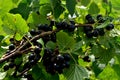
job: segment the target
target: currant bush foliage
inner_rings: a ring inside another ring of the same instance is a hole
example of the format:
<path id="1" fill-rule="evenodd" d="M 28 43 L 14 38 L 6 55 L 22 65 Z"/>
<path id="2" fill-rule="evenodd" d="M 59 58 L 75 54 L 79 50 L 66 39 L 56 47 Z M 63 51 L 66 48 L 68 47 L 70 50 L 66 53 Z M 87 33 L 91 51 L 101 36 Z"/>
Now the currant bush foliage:
<path id="1" fill-rule="evenodd" d="M 120 4 L 119 0 L 0 0 L 0 58 L 1 56 L 0 63 L 0 80 L 58 80 L 95 80 L 99 79 L 108 80 L 119 80 L 120 68 L 120 27 L 119 29 L 120 14 L 119 10 L 120 8 Z"/>

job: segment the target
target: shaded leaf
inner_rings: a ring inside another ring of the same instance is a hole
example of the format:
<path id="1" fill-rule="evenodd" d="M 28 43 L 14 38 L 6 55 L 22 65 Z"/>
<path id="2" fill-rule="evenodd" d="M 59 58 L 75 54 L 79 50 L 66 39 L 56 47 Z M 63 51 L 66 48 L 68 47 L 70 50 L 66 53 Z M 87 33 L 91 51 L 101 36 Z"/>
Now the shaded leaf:
<path id="1" fill-rule="evenodd" d="M 89 7 L 88 13 L 89 12 L 91 14 L 97 14 L 101 11 L 100 10 L 98 6 L 95 2 L 92 2 Z"/>
<path id="2" fill-rule="evenodd" d="M 66 0 L 66 6 L 70 14 L 73 16 L 73 15 L 75 12 L 75 7 L 77 2 L 75 1 L 77 0 Z"/>
<path id="3" fill-rule="evenodd" d="M 73 45 L 74 47 L 75 42 L 74 38 L 69 36 L 67 33 L 63 32 L 58 32 L 57 35 L 57 42 L 60 49 L 60 50 L 71 49 L 72 49 Z"/>
<path id="4" fill-rule="evenodd" d="M 87 77 L 88 77 L 88 75 L 85 69 L 82 67 L 76 64 L 73 65 L 72 64 L 69 70 L 65 71 L 64 75 L 67 79 L 68 80 L 82 80 Z"/>

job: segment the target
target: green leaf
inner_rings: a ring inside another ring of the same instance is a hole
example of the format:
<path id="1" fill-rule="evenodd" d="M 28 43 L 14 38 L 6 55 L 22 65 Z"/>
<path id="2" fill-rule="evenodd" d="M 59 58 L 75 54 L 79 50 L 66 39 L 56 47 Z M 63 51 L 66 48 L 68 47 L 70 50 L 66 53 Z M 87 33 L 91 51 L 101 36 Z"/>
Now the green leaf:
<path id="1" fill-rule="evenodd" d="M 42 73 L 42 69 L 38 67 L 40 66 L 36 65 L 32 68 L 32 75 L 35 80 L 38 80 L 41 76 L 42 75 L 43 77 Z"/>
<path id="2" fill-rule="evenodd" d="M 21 16 L 25 19 L 27 19 L 31 10 L 33 9 L 26 4 L 28 3 L 20 3 L 18 7 L 11 10 L 10 9 L 10 13 L 12 13 L 17 14 L 17 13 L 21 14 Z"/>
<path id="3" fill-rule="evenodd" d="M 64 73 L 64 75 L 67 79 L 68 80 L 82 80 L 86 77 L 88 77 L 87 71 L 82 67 L 76 64 L 72 65 L 71 66 L 68 71 L 67 69 Z"/>
<path id="4" fill-rule="evenodd" d="M 91 0 L 81 0 L 81 4 L 85 6 L 88 6 L 86 5 L 90 4 Z"/>
<path id="5" fill-rule="evenodd" d="M 50 3 L 50 0 L 40 0 L 40 4 L 42 5 L 43 4 Z"/>
<path id="6" fill-rule="evenodd" d="M 82 48 L 83 44 L 83 41 L 82 40 L 76 43 L 75 44 L 72 51 L 73 53 L 81 48 Z"/>
<path id="7" fill-rule="evenodd" d="M 107 64 L 111 59 L 112 58 L 114 57 L 115 53 L 115 52 L 114 48 L 110 48 L 106 49 L 100 46 L 96 45 L 95 44 L 92 48 L 91 52 L 93 52 L 91 53 L 95 55 L 95 57 L 98 57 L 100 62 L 103 63 Z"/>
<path id="8" fill-rule="evenodd" d="M 99 73 L 101 74 L 97 77 L 101 80 L 120 80 L 119 74 L 118 76 L 115 71 L 114 71 L 110 65 L 105 66 L 107 67 L 101 72 L 103 73 Z"/>
<path id="9" fill-rule="evenodd" d="M 51 10 L 52 11 L 50 4 L 46 4 L 40 7 L 40 14 L 46 16 L 47 16 L 48 12 L 49 14 Z"/>
<path id="10" fill-rule="evenodd" d="M 100 10 L 98 6 L 95 2 L 92 2 L 89 7 L 88 13 L 89 12 L 91 14 L 97 14 L 101 11 Z"/>
<path id="11" fill-rule="evenodd" d="M 61 1 L 59 0 L 50 0 L 51 5 L 54 17 L 57 19 L 63 12 L 65 10 L 64 7 L 61 6 Z"/>
<path id="12" fill-rule="evenodd" d="M 98 67 L 99 66 L 96 60 L 95 62 L 93 62 L 91 67 L 94 72 L 96 77 L 102 72 L 102 71 L 103 70 Z"/>
<path id="13" fill-rule="evenodd" d="M 6 74 L 6 72 L 0 72 L 0 80 L 3 80 L 5 78 Z"/>
<path id="14" fill-rule="evenodd" d="M 97 28 L 105 28 L 109 23 L 109 21 L 107 21 L 102 24 L 96 27 Z"/>
<path id="15" fill-rule="evenodd" d="M 118 0 L 111 0 L 112 6 L 115 10 L 119 10 L 120 9 L 120 5 L 119 7 L 120 4 L 120 1 Z"/>
<path id="16" fill-rule="evenodd" d="M 7 33 L 9 35 L 17 34 L 15 37 L 17 38 L 15 39 L 18 40 L 22 39 L 23 35 L 27 33 L 29 28 L 27 25 L 26 21 L 23 19 L 21 15 L 17 14 L 13 15 L 15 14 L 8 14 L 10 13 L 6 14 L 7 15 L 3 17 L 3 23 L 4 23 L 2 27 L 5 33 Z M 19 36 L 19 38 L 16 37 L 18 34 Z"/>
<path id="17" fill-rule="evenodd" d="M 0 35 L 0 43 L 4 38 L 4 36 L 2 35 Z"/>
<path id="18" fill-rule="evenodd" d="M 74 38 L 69 36 L 67 33 L 63 32 L 58 32 L 57 34 L 57 38 L 58 48 L 59 46 L 60 50 L 71 49 L 72 49 L 75 43 L 75 42 Z"/>
<path id="19" fill-rule="evenodd" d="M 113 69 L 119 77 L 119 80 L 120 78 L 119 74 L 120 76 L 120 65 L 118 64 L 116 64 L 112 66 Z"/>
<path id="20" fill-rule="evenodd" d="M 0 0 L 0 15 L 4 15 L 5 13 L 10 12 L 8 11 L 14 7 L 14 6 L 13 2 L 11 1 L 13 0 Z"/>
<path id="21" fill-rule="evenodd" d="M 48 43 L 47 41 L 46 47 L 50 49 L 55 49 L 56 48 L 56 44 L 54 42 L 50 41 Z"/>
<path id="22" fill-rule="evenodd" d="M 73 16 L 73 15 L 75 12 L 76 0 L 66 0 L 66 6 L 70 14 Z"/>

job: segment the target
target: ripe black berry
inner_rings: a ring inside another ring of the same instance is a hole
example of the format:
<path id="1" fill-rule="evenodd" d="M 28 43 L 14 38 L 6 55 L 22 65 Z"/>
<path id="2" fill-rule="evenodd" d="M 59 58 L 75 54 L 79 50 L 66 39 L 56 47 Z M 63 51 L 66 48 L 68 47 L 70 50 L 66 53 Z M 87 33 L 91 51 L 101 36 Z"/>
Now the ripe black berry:
<path id="1" fill-rule="evenodd" d="M 56 21 L 50 21 L 50 26 L 49 24 L 50 27 L 54 26 L 55 22 Z"/>
<path id="2" fill-rule="evenodd" d="M 38 47 L 34 49 L 34 53 L 39 54 L 41 51 L 42 50 Z"/>
<path id="3" fill-rule="evenodd" d="M 68 54 L 64 54 L 63 56 L 65 60 L 66 61 L 70 61 L 70 55 Z"/>
<path id="4" fill-rule="evenodd" d="M 92 38 L 93 37 L 93 33 L 91 32 L 87 32 L 86 35 L 88 38 Z"/>
<path id="5" fill-rule="evenodd" d="M 35 58 L 35 54 L 33 53 L 31 54 L 30 54 L 28 58 L 29 60 L 30 61 L 34 59 Z"/>
<path id="6" fill-rule="evenodd" d="M 40 60 L 41 56 L 40 55 L 36 55 L 35 59 L 34 59 L 36 62 Z"/>
<path id="7" fill-rule="evenodd" d="M 73 25 L 75 25 L 75 22 L 71 20 L 70 23 Z"/>
<path id="8" fill-rule="evenodd" d="M 86 21 L 88 21 L 88 24 L 94 24 L 95 22 L 93 18 L 90 18 Z"/>
<path id="9" fill-rule="evenodd" d="M 73 25 L 69 25 L 68 30 L 68 31 L 73 32 L 75 30 L 75 26 Z"/>
<path id="10" fill-rule="evenodd" d="M 25 73 L 23 74 L 24 78 L 27 78 L 27 80 L 33 80 L 33 78 L 31 74 Z"/>
<path id="11" fill-rule="evenodd" d="M 69 25 L 65 22 L 60 22 L 56 24 L 56 27 L 59 29 L 67 29 Z"/>
<path id="12" fill-rule="evenodd" d="M 70 62 L 67 61 L 64 63 L 66 68 L 69 68 L 70 66 Z"/>
<path id="13" fill-rule="evenodd" d="M 54 63 L 53 66 L 54 69 L 57 70 L 58 70 L 60 66 L 58 64 Z"/>
<path id="14" fill-rule="evenodd" d="M 94 37 L 98 37 L 99 33 L 98 29 L 94 29 L 93 34 Z"/>
<path id="15" fill-rule="evenodd" d="M 38 25 L 38 30 L 49 31 L 51 30 L 51 27 L 50 27 L 46 24 L 43 25 L 41 24 Z"/>
<path id="16" fill-rule="evenodd" d="M 82 59 L 86 62 L 90 62 L 90 60 L 89 56 L 86 56 Z"/>
<path id="17" fill-rule="evenodd" d="M 12 61 L 9 65 L 10 68 L 13 68 L 15 65 Z"/>
<path id="18" fill-rule="evenodd" d="M 33 36 L 37 34 L 37 33 L 33 28 L 30 32 L 31 35 Z"/>
<path id="19" fill-rule="evenodd" d="M 15 49 L 15 48 L 14 44 L 10 44 L 9 46 L 9 50 L 11 50 Z"/>
<path id="20" fill-rule="evenodd" d="M 64 57 L 63 56 L 59 54 L 60 55 L 57 55 L 56 59 L 58 63 L 63 63 L 64 61 Z"/>
<path id="21" fill-rule="evenodd" d="M 89 14 L 88 15 L 87 14 L 85 18 L 86 18 L 87 21 L 90 17 L 91 18 L 93 17 Z"/>
<path id="22" fill-rule="evenodd" d="M 54 34 L 51 34 L 51 41 L 56 42 L 56 33 L 52 33 Z"/>
<path id="23" fill-rule="evenodd" d="M 30 65 L 33 65 L 37 62 L 35 60 L 31 60 L 30 63 Z"/>
<path id="24" fill-rule="evenodd" d="M 102 15 L 100 14 L 101 15 L 97 15 L 97 19 L 98 23 L 102 23 L 106 21 L 104 20 Z"/>
<path id="25" fill-rule="evenodd" d="M 84 32 L 86 33 L 93 30 L 93 27 L 91 26 L 83 26 Z"/>
<path id="26" fill-rule="evenodd" d="M 114 29 L 114 25 L 113 24 L 109 24 L 106 26 L 106 30 L 110 30 Z"/>
<path id="27" fill-rule="evenodd" d="M 9 69 L 9 65 L 5 65 L 3 69 L 5 70 L 3 71 L 7 71 Z"/>

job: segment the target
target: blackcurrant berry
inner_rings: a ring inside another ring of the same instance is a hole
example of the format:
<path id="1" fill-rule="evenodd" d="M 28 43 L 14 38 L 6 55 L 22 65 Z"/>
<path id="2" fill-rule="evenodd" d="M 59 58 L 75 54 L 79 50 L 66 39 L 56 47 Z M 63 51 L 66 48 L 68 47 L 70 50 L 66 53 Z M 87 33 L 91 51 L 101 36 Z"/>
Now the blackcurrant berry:
<path id="1" fill-rule="evenodd" d="M 36 55 L 35 59 L 34 59 L 36 62 L 40 60 L 41 56 L 40 55 Z"/>
<path id="2" fill-rule="evenodd" d="M 33 65 L 37 62 L 35 60 L 31 60 L 30 63 L 30 65 Z"/>
<path id="3" fill-rule="evenodd" d="M 9 65 L 10 68 L 13 68 L 15 65 L 12 61 Z"/>
<path id="4" fill-rule="evenodd" d="M 33 43 L 34 45 L 40 47 L 38 48 L 42 48 L 42 44 L 36 41 L 33 41 Z"/>
<path id="5" fill-rule="evenodd" d="M 9 50 L 11 50 L 15 49 L 15 45 L 14 44 L 10 44 L 9 46 Z"/>
<path id="6" fill-rule="evenodd" d="M 73 32 L 75 30 L 75 26 L 73 25 L 69 25 L 68 30 L 68 31 Z"/>
<path id="7" fill-rule="evenodd" d="M 9 69 L 9 65 L 5 65 L 3 69 L 5 70 L 3 71 L 7 71 Z"/>
<path id="8" fill-rule="evenodd" d="M 113 24 L 109 24 L 106 26 L 106 30 L 110 30 L 114 29 L 114 25 Z"/>
<path id="9" fill-rule="evenodd" d="M 93 18 L 90 18 L 86 21 L 88 21 L 88 24 L 94 24 L 95 22 Z"/>
<path id="10" fill-rule="evenodd" d="M 89 18 L 93 18 L 92 17 L 89 13 L 88 15 L 86 15 L 85 19 L 88 20 Z"/>
<path id="11" fill-rule="evenodd" d="M 56 33 L 52 33 L 54 34 L 51 34 L 51 41 L 56 42 Z"/>
<path id="12" fill-rule="evenodd" d="M 72 20 L 69 22 L 73 25 L 75 25 L 75 22 Z"/>
<path id="13" fill-rule="evenodd" d="M 89 56 L 86 56 L 82 59 L 86 62 L 90 62 L 90 60 Z"/>
<path id="14" fill-rule="evenodd" d="M 56 59 L 58 63 L 63 63 L 64 61 L 64 57 L 60 54 L 58 55 L 57 55 Z"/>
<path id="15" fill-rule="evenodd" d="M 56 21 L 50 21 L 50 26 L 49 24 L 50 27 L 54 26 L 55 22 Z"/>
<path id="16" fill-rule="evenodd" d="M 88 38 L 92 38 L 93 37 L 93 33 L 91 32 L 87 32 L 86 35 Z"/>
<path id="17" fill-rule="evenodd" d="M 33 53 L 31 53 L 28 58 L 30 60 L 28 61 L 34 60 L 35 56 L 35 54 Z"/>
<path id="18" fill-rule="evenodd" d="M 91 26 L 83 26 L 84 32 L 86 33 L 93 30 L 93 27 Z"/>
<path id="19" fill-rule="evenodd" d="M 64 62 L 66 68 L 69 68 L 70 66 L 70 62 L 66 61 L 65 60 L 65 64 Z"/>
<path id="20" fill-rule="evenodd" d="M 66 61 L 70 61 L 70 55 L 67 53 L 63 55 L 63 56 L 65 60 Z"/>
<path id="21" fill-rule="evenodd" d="M 97 19 L 98 23 L 104 23 L 106 21 L 102 18 L 104 17 L 100 14 L 98 16 L 97 14 Z"/>
<path id="22" fill-rule="evenodd" d="M 10 40 L 8 40 L 12 43 L 14 43 L 14 38 L 10 38 Z"/>
<path id="23" fill-rule="evenodd" d="M 94 29 L 93 34 L 94 37 L 98 37 L 99 33 L 99 30 L 98 29 Z"/>
<path id="24" fill-rule="evenodd" d="M 58 29 L 67 29 L 69 25 L 65 22 L 59 22 L 61 23 L 57 23 L 56 26 Z"/>
<path id="25" fill-rule="evenodd" d="M 38 30 L 48 31 L 52 29 L 46 24 L 43 25 L 39 24 L 38 26 Z"/>
<path id="26" fill-rule="evenodd" d="M 32 36 L 37 35 L 37 32 L 33 29 L 29 31 L 31 32 L 30 33 Z"/>
<path id="27" fill-rule="evenodd" d="M 44 51 L 44 57 L 51 57 L 53 53 L 52 50 L 51 50 L 47 48 L 45 48 Z"/>
<path id="28" fill-rule="evenodd" d="M 54 63 L 53 66 L 54 69 L 57 70 L 58 70 L 60 66 L 58 64 Z"/>
<path id="29" fill-rule="evenodd" d="M 34 49 L 34 53 L 39 54 L 41 51 L 42 50 L 38 47 Z"/>
<path id="30" fill-rule="evenodd" d="M 33 80 L 32 77 L 32 75 L 27 73 L 27 72 L 23 74 L 24 78 L 27 78 L 27 79 L 28 80 L 28 79 L 31 80 Z M 30 79 L 29 78 L 30 78 L 32 79 Z"/>

